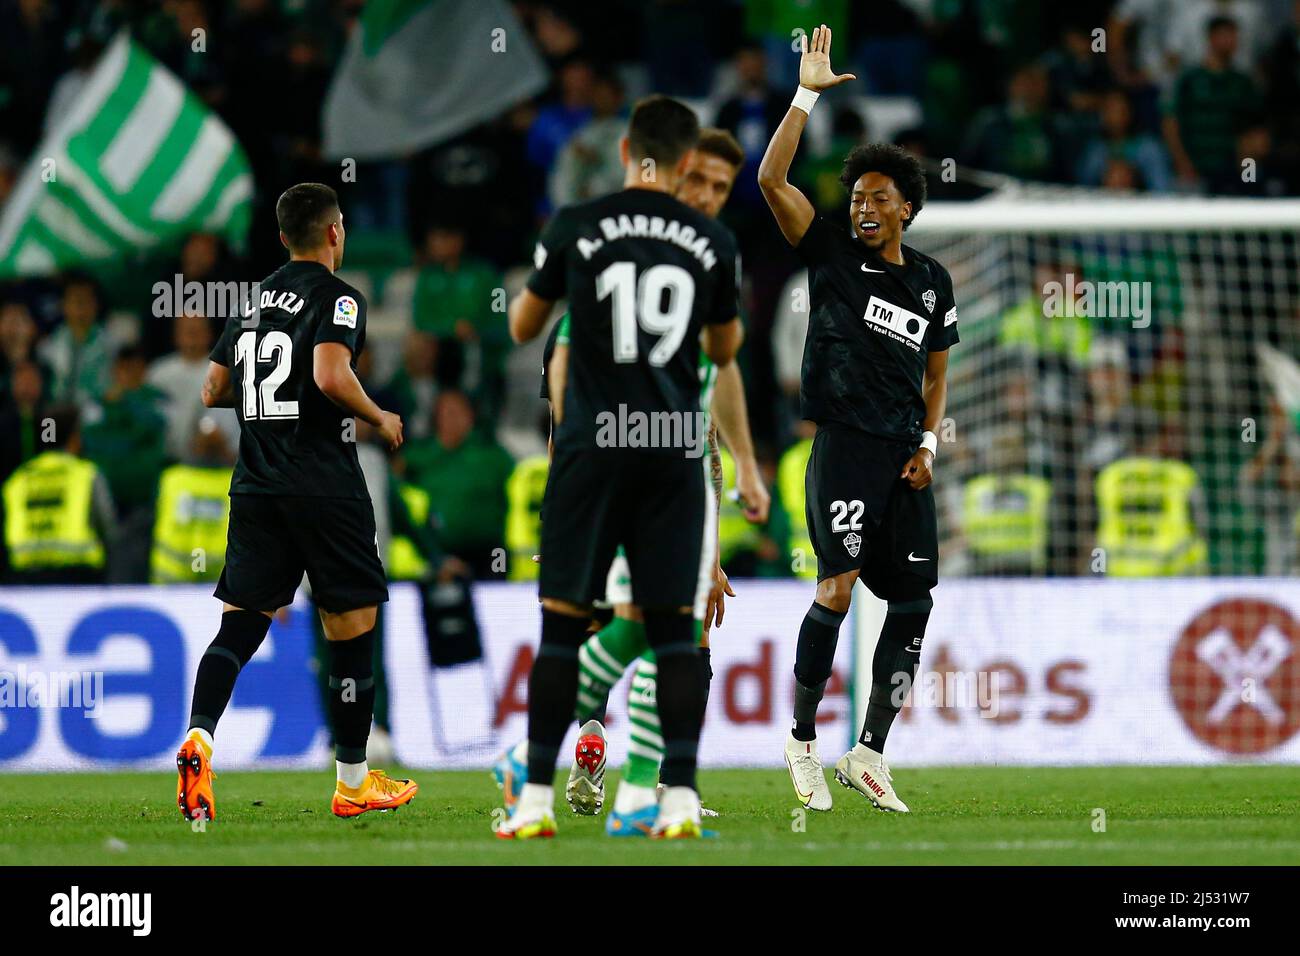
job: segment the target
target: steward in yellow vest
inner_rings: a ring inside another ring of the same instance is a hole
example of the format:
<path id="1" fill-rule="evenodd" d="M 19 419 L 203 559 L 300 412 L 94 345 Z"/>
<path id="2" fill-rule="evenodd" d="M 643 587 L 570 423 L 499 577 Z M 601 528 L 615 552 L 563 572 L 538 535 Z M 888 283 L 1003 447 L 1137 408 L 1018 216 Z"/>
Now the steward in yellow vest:
<path id="1" fill-rule="evenodd" d="M 150 582 L 156 584 L 189 583 L 217 581 L 224 564 L 230 505 L 229 491 L 232 474 L 231 468 L 175 464 L 164 470 L 159 482 L 150 566 Z"/>
<path id="2" fill-rule="evenodd" d="M 83 583 L 103 580 L 106 558 L 105 550 L 106 524 L 112 520 L 110 503 L 97 508 L 96 497 L 107 498 L 107 487 L 95 464 L 75 456 L 80 446 L 75 409 L 49 414 L 54 426 L 57 446 L 30 459 L 13 472 L 3 485 L 4 538 L 10 576 L 15 582 L 64 583 Z"/>
<path id="3" fill-rule="evenodd" d="M 964 484 L 962 502 L 962 523 L 965 539 L 978 574 L 998 573 L 1043 574 L 1047 570 L 1048 520 L 1051 485 L 1045 478 L 1024 474 L 984 474 L 973 477 Z"/>
<path id="4" fill-rule="evenodd" d="M 506 482 L 507 511 L 505 529 L 505 538 L 509 556 L 508 580 L 537 580 L 539 567 L 532 559 L 540 551 L 541 508 L 546 486 L 549 464 L 548 456 L 538 455 L 519 460 Z"/>
<path id="5" fill-rule="evenodd" d="M 805 475 L 812 447 L 812 438 L 805 438 L 790 446 L 783 454 L 778 464 L 777 485 L 784 507 L 790 522 L 789 551 L 793 556 L 796 551 L 802 555 L 802 568 L 794 573 L 799 577 L 815 580 L 817 575 L 817 560 L 810 541 L 806 519 Z"/>
<path id="6" fill-rule="evenodd" d="M 392 531 L 385 564 L 389 579 L 393 581 L 423 581 L 440 566 L 442 556 L 430 524 L 431 499 L 428 493 L 418 486 L 390 478 L 389 506 Z"/>
<path id="7" fill-rule="evenodd" d="M 1119 459 L 1103 469 L 1097 478 L 1096 491 L 1099 514 L 1097 544 L 1105 553 L 1107 576 L 1128 578 L 1195 575 L 1205 573 L 1207 551 L 1205 541 L 1198 535 L 1193 516 L 1193 498 L 1200 488 L 1195 470 L 1181 461 L 1142 457 Z"/>
<path id="8" fill-rule="evenodd" d="M 738 554 L 744 552 L 757 553 L 761 546 L 763 537 L 762 528 L 747 520 L 740 502 L 732 499 L 726 492 L 736 487 L 736 465 L 733 457 L 726 448 L 719 446 L 723 477 L 723 498 L 720 504 L 718 537 L 720 561 L 724 566 Z"/>

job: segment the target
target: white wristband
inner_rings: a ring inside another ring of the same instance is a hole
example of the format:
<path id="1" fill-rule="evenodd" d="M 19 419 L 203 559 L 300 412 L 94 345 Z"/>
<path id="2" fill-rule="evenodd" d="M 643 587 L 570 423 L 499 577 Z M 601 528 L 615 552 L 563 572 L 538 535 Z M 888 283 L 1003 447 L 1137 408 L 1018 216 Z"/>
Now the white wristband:
<path id="1" fill-rule="evenodd" d="M 809 115 L 821 93 L 807 88 L 800 85 L 792 101 L 792 107 L 797 108 Z"/>
<path id="2" fill-rule="evenodd" d="M 920 447 L 930 450 L 933 455 L 937 456 L 937 448 L 938 440 L 935 433 L 927 430 L 923 434 Z"/>

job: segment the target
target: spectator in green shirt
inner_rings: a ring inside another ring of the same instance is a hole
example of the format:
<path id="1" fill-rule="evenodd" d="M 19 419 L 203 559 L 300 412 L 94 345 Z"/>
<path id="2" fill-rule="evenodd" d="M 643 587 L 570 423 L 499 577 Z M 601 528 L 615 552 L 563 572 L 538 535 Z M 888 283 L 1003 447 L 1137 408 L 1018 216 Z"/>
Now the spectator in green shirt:
<path id="1" fill-rule="evenodd" d="M 53 373 L 51 398 L 58 403 L 76 403 L 84 413 L 101 398 L 108 386 L 111 361 L 111 347 L 100 323 L 102 304 L 98 287 L 91 278 L 75 273 L 65 279 L 61 300 L 63 321 L 37 348 L 42 361 Z"/>
<path id="2" fill-rule="evenodd" d="M 110 547 L 109 581 L 113 583 L 146 582 L 147 577 L 154 503 L 160 475 L 166 460 L 167 421 L 164 410 L 165 393 L 146 382 L 147 362 L 145 351 L 136 345 L 121 349 L 112 365 L 112 382 L 101 404 L 97 418 L 84 429 L 84 454 L 104 473 L 119 516 L 117 547 Z"/>
<path id="3" fill-rule="evenodd" d="M 440 387 L 465 389 L 492 418 L 495 414 L 503 381 L 503 367 L 510 343 L 506 319 L 502 276 L 491 264 L 466 253 L 466 236 L 462 225 L 438 221 L 427 230 L 421 253 L 422 264 L 418 274 L 414 296 L 414 320 L 416 328 L 434 336 L 438 344 L 438 378 Z"/>
<path id="4" fill-rule="evenodd" d="M 507 504 L 504 486 L 515 465 L 509 454 L 484 433 L 475 430 L 475 410 L 468 396 L 460 391 L 450 390 L 440 393 L 434 405 L 433 437 L 408 443 L 404 450 L 405 478 L 428 492 L 437 522 L 438 539 L 446 552 L 463 560 L 478 578 L 500 573 L 503 568 L 493 566 L 496 551 L 503 548 Z"/>
<path id="5" fill-rule="evenodd" d="M 1213 192 L 1223 192 L 1240 179 L 1236 159 L 1237 136 L 1251 124 L 1259 109 L 1259 94 L 1252 79 L 1232 66 L 1238 43 L 1238 26 L 1231 18 L 1219 16 L 1211 19 L 1207 27 L 1208 49 L 1204 63 L 1183 72 L 1174 85 L 1164 121 L 1164 133 L 1178 178 L 1185 185 L 1199 184 Z"/>

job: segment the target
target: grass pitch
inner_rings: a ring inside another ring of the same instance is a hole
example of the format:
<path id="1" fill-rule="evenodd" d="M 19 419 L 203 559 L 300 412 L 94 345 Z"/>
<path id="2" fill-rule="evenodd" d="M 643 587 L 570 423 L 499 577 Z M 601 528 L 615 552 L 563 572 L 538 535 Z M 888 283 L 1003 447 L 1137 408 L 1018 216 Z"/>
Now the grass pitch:
<path id="1" fill-rule="evenodd" d="M 333 781 L 329 772 L 221 773 L 216 784 L 218 820 L 197 833 L 182 820 L 174 802 L 174 775 L 166 773 L 0 775 L 0 865 L 268 865 L 388 863 L 424 865 L 617 864 L 1026 864 L 1294 864 L 1300 861 L 1300 767 L 1241 766 L 1201 768 L 939 768 L 898 770 L 894 782 L 914 813 L 894 816 L 874 810 L 861 796 L 830 782 L 836 808 L 825 815 L 798 810 L 784 769 L 707 771 L 700 774 L 705 803 L 723 815 L 706 823 L 720 834 L 716 840 L 665 843 L 604 837 L 604 819 L 571 816 L 557 784 L 558 838 L 517 843 L 495 839 L 490 829 L 500 795 L 487 772 L 413 771 L 422 789 L 413 805 L 393 813 L 338 820 L 328 810 Z"/>

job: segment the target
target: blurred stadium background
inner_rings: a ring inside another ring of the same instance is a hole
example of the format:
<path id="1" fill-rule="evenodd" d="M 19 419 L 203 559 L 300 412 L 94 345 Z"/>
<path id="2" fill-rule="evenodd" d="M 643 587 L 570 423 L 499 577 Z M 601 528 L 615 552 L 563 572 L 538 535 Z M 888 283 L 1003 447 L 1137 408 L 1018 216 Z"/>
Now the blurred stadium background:
<path id="1" fill-rule="evenodd" d="M 0 614 L 0 769 L 166 763 L 183 729 L 190 675 L 216 621 L 209 583 L 220 573 L 228 476 L 238 440 L 234 413 L 208 413 L 197 399 L 210 345 L 238 294 L 281 262 L 272 207 L 282 188 L 303 180 L 338 188 L 349 233 L 343 274 L 371 303 L 362 377 L 378 402 L 404 415 L 408 445 L 393 459 L 360 437 L 395 588 L 386 616 L 387 705 L 378 716 L 407 764 L 479 766 L 522 731 L 525 678 L 535 632 L 537 509 L 545 479 L 546 410 L 537 397 L 541 346 L 510 348 L 504 304 L 526 275 L 534 238 L 552 209 L 618 187 L 617 143 L 630 102 L 652 90 L 680 96 L 743 143 L 749 158 L 723 216 L 743 247 L 746 342 L 741 358 L 761 465 L 776 500 L 767 526 L 751 528 L 734 506 L 722 514 L 723 563 L 740 592 L 715 643 L 716 682 L 703 754 L 712 765 L 776 764 L 789 706 L 794 636 L 811 592 L 801 485 L 811 429 L 798 419 L 798 378 L 807 318 L 806 282 L 755 185 L 757 162 L 795 87 L 797 30 L 832 25 L 835 67 L 860 79 L 827 94 L 814 114 L 793 175 L 822 212 L 843 214 L 839 161 L 856 142 L 896 141 L 925 162 L 931 197 L 907 239 L 950 267 L 962 319 L 937 467 L 942 571 L 923 676 L 893 745 L 899 763 L 1300 762 L 1300 248 L 1300 11 L 1290 0 L 1096 0 L 1065 5 L 1029 0 L 606 0 L 596 18 L 586 3 L 479 0 L 9 0 L 0 9 L 0 463 L 5 529 Z M 328 738 L 314 691 L 313 612 L 304 593 L 241 682 L 222 735 L 225 765 L 324 763 Z M 847 741 L 865 685 L 879 609 L 863 594 L 826 719 Z M 46 422 L 66 438 L 51 459 Z"/>

